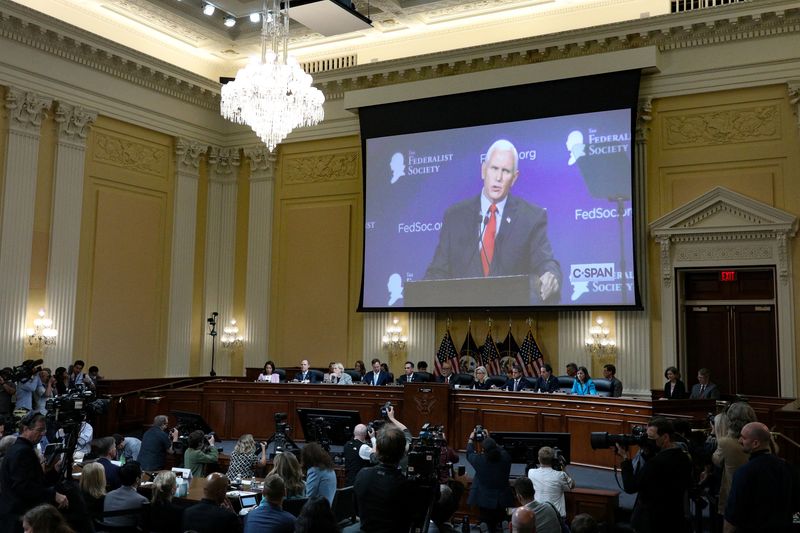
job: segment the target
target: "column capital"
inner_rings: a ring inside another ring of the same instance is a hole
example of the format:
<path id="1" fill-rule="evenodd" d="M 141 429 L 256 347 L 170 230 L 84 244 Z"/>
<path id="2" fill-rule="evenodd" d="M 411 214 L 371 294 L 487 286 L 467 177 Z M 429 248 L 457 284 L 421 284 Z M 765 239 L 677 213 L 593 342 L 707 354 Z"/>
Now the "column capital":
<path id="1" fill-rule="evenodd" d="M 208 161 L 211 180 L 219 182 L 236 182 L 236 175 L 234 169 L 240 165 L 240 152 L 238 148 L 227 148 L 211 147 L 208 153 Z"/>
<path id="2" fill-rule="evenodd" d="M 52 104 L 52 99 L 41 96 L 31 91 L 27 91 L 13 87 L 9 87 L 6 94 L 5 106 L 8 111 L 9 119 L 9 129 L 12 131 L 24 132 L 38 135 L 40 130 L 41 124 L 46 115 L 47 109 Z"/>
<path id="3" fill-rule="evenodd" d="M 244 155 L 250 160 L 250 182 L 263 181 L 270 181 L 274 180 L 277 157 L 274 153 L 269 151 L 264 145 L 244 147 Z"/>
<path id="4" fill-rule="evenodd" d="M 56 103 L 54 115 L 54 119 L 59 125 L 58 129 L 59 141 L 70 141 L 85 146 L 87 136 L 93 124 L 97 118 L 97 112 L 89 110 L 81 106 L 65 103 L 60 101 Z"/>
<path id="5" fill-rule="evenodd" d="M 206 150 L 207 146 L 194 139 L 178 138 L 175 146 L 176 166 L 178 172 L 188 174 L 196 178 L 198 176 L 200 159 L 202 155 Z"/>
<path id="6" fill-rule="evenodd" d="M 652 97 L 647 97 L 639 100 L 637 113 L 636 132 L 636 142 L 645 143 L 647 142 L 650 130 L 650 123 L 652 120 Z"/>

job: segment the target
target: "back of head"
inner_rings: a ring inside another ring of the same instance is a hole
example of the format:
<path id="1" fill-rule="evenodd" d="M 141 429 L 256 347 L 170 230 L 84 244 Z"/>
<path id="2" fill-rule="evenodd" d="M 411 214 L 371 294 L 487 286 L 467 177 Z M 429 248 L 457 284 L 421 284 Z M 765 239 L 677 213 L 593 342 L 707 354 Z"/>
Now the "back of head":
<path id="1" fill-rule="evenodd" d="M 283 452 L 276 455 L 273 461 L 273 472 L 277 475 L 281 477 L 286 487 L 287 494 L 291 496 L 304 493 L 305 488 L 302 478 L 302 470 L 299 462 L 297 458 L 293 453 L 287 452 Z"/>
<path id="2" fill-rule="evenodd" d="M 514 479 L 513 488 L 518 498 L 524 502 L 533 501 L 535 492 L 532 481 L 528 476 L 521 476 Z"/>
<path id="3" fill-rule="evenodd" d="M 202 444 L 204 440 L 205 436 L 204 432 L 200 430 L 195 430 L 190 433 L 188 437 L 187 444 L 189 448 L 195 449 L 199 448 Z"/>
<path id="4" fill-rule="evenodd" d="M 301 457 L 303 467 L 306 471 L 310 468 L 315 467 L 326 470 L 333 469 L 333 462 L 328 452 L 324 450 L 320 444 L 316 442 L 307 443 L 307 444 L 302 448 Z"/>
<path id="5" fill-rule="evenodd" d="M 745 402 L 735 402 L 729 406 L 725 414 L 728 422 L 728 436 L 738 439 L 741 434 L 742 429 L 746 424 L 757 421 L 757 417 L 755 412 L 751 406 Z"/>
<path id="6" fill-rule="evenodd" d="M 553 448 L 548 446 L 544 446 L 539 449 L 538 454 L 538 459 L 540 464 L 544 466 L 551 466 L 555 455 L 555 452 Z"/>
<path id="7" fill-rule="evenodd" d="M 160 427 L 168 422 L 168 418 L 164 415 L 156 415 L 158 416 L 154 417 L 153 423 L 153 427 Z"/>
<path id="8" fill-rule="evenodd" d="M 583 513 L 576 516 L 573 520 L 570 526 L 572 533 L 594 533 L 598 531 L 598 525 L 595 519 L 590 515 L 586 513 Z"/>
<path id="9" fill-rule="evenodd" d="M 94 462 L 83 465 L 79 486 L 82 492 L 87 493 L 97 499 L 106 494 L 106 479 L 104 467 L 100 463 Z"/>
<path id="10" fill-rule="evenodd" d="M 170 501 L 177 487 L 177 479 L 175 473 L 170 471 L 163 471 L 158 474 L 154 480 L 152 499 L 153 503 Z"/>
<path id="11" fill-rule="evenodd" d="M 286 486 L 283 479 L 278 474 L 269 474 L 264 480 L 264 484 L 262 492 L 263 496 L 270 502 L 277 504 L 281 502 L 286 497 Z"/>
<path id="12" fill-rule="evenodd" d="M 486 455 L 489 462 L 498 462 L 501 456 L 500 450 L 495 440 L 490 437 L 484 439 L 482 444 L 484 452 Z"/>
<path id="13" fill-rule="evenodd" d="M 116 456 L 115 452 L 116 450 L 116 442 L 114 436 L 102 437 L 104 438 L 99 439 L 98 447 L 100 452 L 99 456 L 102 457 Z"/>
<path id="14" fill-rule="evenodd" d="M 67 533 L 72 531 L 62 516 L 56 508 L 49 504 L 42 504 L 31 509 L 25 513 L 23 520 L 33 532 L 62 533 Z"/>
<path id="15" fill-rule="evenodd" d="M 17 439 L 17 435 L 6 435 L 0 439 L 0 456 L 4 455 L 11 447 Z"/>
<path id="16" fill-rule="evenodd" d="M 381 463 L 392 465 L 397 465 L 404 455 L 406 446 L 406 440 L 402 431 L 394 426 L 386 426 L 378 432 L 376 439 L 376 451 L 378 458 Z"/>
<path id="17" fill-rule="evenodd" d="M 511 525 L 513 533 L 532 533 L 536 531 L 535 524 L 535 515 L 532 509 L 523 506 L 515 509 L 512 515 Z"/>
<path id="18" fill-rule="evenodd" d="M 219 504 L 225 500 L 227 491 L 229 486 L 229 481 L 227 477 L 218 473 L 213 473 L 206 477 L 206 484 L 204 488 L 204 497 Z"/>
<path id="19" fill-rule="evenodd" d="M 295 533 L 335 533 L 339 531 L 338 525 L 327 498 L 319 496 L 311 498 L 304 504 L 298 517 L 295 527 Z"/>
<path id="20" fill-rule="evenodd" d="M 139 478 L 141 478 L 142 472 L 140 464 L 136 461 L 131 461 L 125 463 L 120 469 L 119 475 L 122 485 L 127 486 L 132 486 L 136 484 Z"/>

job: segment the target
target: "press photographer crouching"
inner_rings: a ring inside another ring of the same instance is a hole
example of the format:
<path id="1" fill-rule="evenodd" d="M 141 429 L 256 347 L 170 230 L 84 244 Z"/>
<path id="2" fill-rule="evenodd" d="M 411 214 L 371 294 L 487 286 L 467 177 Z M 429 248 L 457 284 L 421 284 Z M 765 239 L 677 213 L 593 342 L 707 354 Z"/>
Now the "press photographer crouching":
<path id="1" fill-rule="evenodd" d="M 207 435 L 201 430 L 196 430 L 188 435 L 187 449 L 184 455 L 184 468 L 190 469 L 192 477 L 203 477 L 206 464 L 218 464 L 218 451 L 215 447 L 215 438 L 213 434 Z"/>
<path id="2" fill-rule="evenodd" d="M 641 455 L 644 460 L 642 465 L 635 470 L 626 446 L 635 438 L 621 442 L 613 436 L 610 443 L 622 459 L 621 467 L 624 491 L 628 493 L 638 493 L 631 519 L 631 526 L 640 533 L 668 531 L 677 533 L 691 531 L 691 526 L 685 515 L 684 508 L 687 492 L 692 484 L 692 464 L 691 457 L 683 448 L 676 445 L 673 423 L 662 416 L 650 420 L 646 429 L 646 439 L 637 438 L 637 442 L 644 451 Z M 592 446 L 595 447 L 594 434 Z"/>
<path id="3" fill-rule="evenodd" d="M 509 482 L 512 459 L 508 452 L 501 447 L 491 438 L 488 430 L 478 426 L 470 435 L 466 447 L 467 459 L 475 471 L 468 499 L 468 504 L 478 506 L 479 510 L 480 521 L 486 524 L 489 532 L 494 533 L 505 517 L 505 508 L 514 506 L 514 497 Z M 475 452 L 475 440 L 480 440 L 484 453 Z"/>

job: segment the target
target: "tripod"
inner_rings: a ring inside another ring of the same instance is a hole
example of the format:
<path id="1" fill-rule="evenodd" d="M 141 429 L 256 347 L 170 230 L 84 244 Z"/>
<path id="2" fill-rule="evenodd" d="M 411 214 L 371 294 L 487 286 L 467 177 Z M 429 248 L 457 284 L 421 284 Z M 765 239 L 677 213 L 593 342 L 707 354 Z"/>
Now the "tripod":
<path id="1" fill-rule="evenodd" d="M 281 427 L 280 424 L 276 427 L 276 431 L 270 436 L 266 442 L 266 448 L 269 448 L 270 444 L 275 443 L 275 452 L 277 453 L 278 449 L 285 452 L 287 451 L 300 450 L 299 446 L 288 436 L 289 426 Z"/>

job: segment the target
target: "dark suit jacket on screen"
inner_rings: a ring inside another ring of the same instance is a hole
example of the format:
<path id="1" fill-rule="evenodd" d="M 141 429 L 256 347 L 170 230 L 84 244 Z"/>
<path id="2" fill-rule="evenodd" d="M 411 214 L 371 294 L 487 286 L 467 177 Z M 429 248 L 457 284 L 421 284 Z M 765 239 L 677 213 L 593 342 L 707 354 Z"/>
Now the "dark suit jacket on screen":
<path id="1" fill-rule="evenodd" d="M 494 257 L 489 272 L 489 276 L 528 275 L 533 274 L 538 277 L 548 271 L 552 272 L 560 282 L 562 277 L 559 263 L 553 257 L 552 249 L 547 234 L 547 214 L 545 210 L 517 197 L 508 195 L 495 243 Z M 482 220 L 480 196 L 452 205 L 445 213 L 437 249 L 425 275 L 425 279 L 450 279 L 483 277 L 481 254 L 478 246 Z M 545 302 L 539 301 L 530 303 L 559 303 L 560 291 Z"/>
<path id="2" fill-rule="evenodd" d="M 381 371 L 378 375 L 377 385 L 381 386 L 391 384 L 391 378 L 389 373 Z M 369 371 L 364 375 L 363 382 L 372 386 L 373 382 L 374 371 Z"/>

